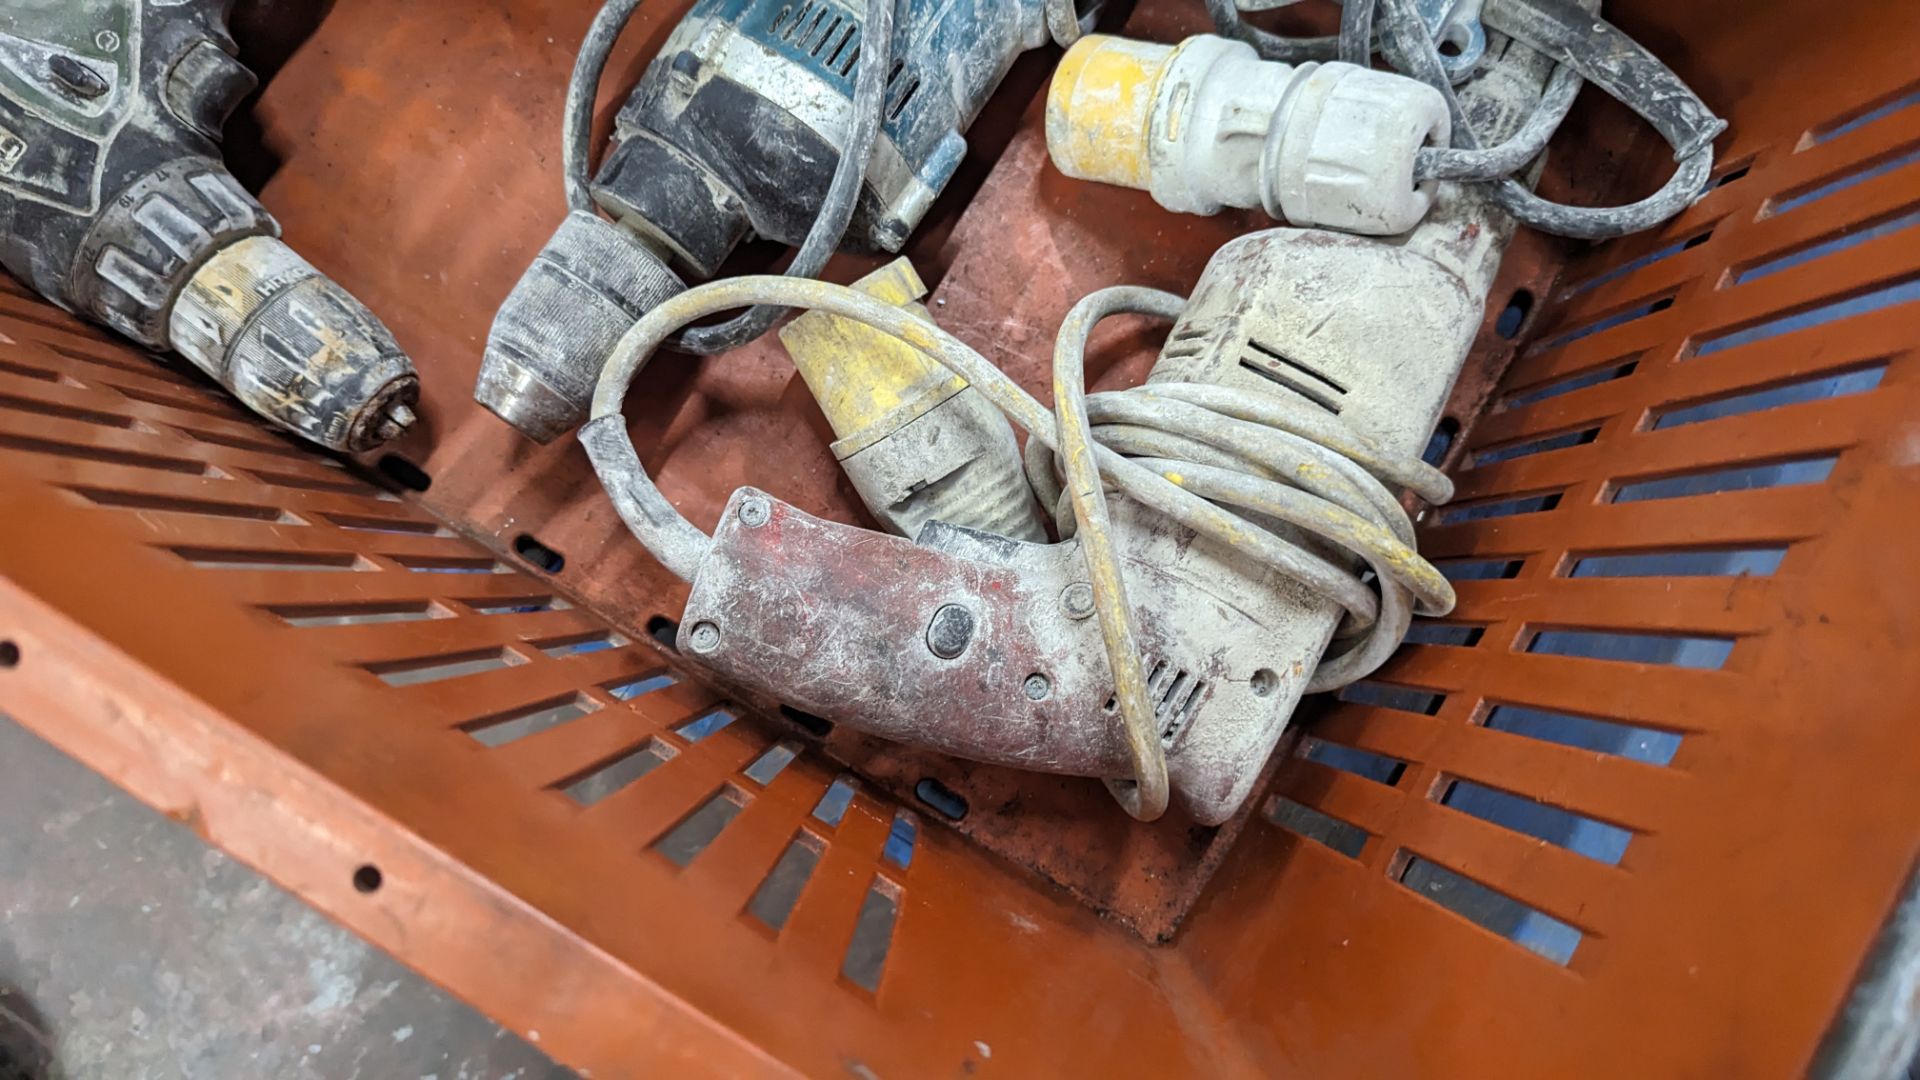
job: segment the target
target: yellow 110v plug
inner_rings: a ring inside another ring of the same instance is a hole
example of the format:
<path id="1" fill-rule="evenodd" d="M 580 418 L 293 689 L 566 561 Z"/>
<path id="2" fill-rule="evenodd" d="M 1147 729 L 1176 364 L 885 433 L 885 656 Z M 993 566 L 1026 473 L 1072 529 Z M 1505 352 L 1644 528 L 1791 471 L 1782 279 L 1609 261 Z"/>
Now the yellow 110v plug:
<path id="1" fill-rule="evenodd" d="M 1445 101 L 1436 90 L 1410 78 L 1339 62 L 1290 64 L 1260 60 L 1252 46 L 1213 36 L 1196 36 L 1174 46 L 1089 34 L 1067 51 L 1051 83 L 1046 116 L 1047 141 L 1054 164 L 1069 176 L 1147 190 L 1160 205 L 1179 212 L 1214 214 L 1224 207 L 1259 208 L 1294 225 L 1377 235 L 1399 234 L 1419 223 L 1431 203 L 1435 182 L 1414 182 L 1415 157 L 1424 146 L 1447 146 L 1451 129 Z"/>
<path id="2" fill-rule="evenodd" d="M 1026 480 L 1014 434 L 1005 416 L 970 384 L 899 339 L 840 316 L 815 311 L 795 319 L 779 335 L 837 437 L 831 448 L 874 517 L 888 530 L 911 539 L 932 519 L 1017 539 L 1045 543 L 1047 538 L 1041 515 Z M 919 300 L 928 290 L 907 259 L 898 259 L 860 280 L 853 287 L 883 301 L 909 309 L 932 322 Z"/>

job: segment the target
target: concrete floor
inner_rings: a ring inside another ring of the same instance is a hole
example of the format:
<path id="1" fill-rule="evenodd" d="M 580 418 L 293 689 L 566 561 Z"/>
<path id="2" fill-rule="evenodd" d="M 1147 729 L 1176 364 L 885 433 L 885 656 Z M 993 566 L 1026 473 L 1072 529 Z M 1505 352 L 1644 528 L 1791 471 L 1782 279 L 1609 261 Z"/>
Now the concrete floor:
<path id="1" fill-rule="evenodd" d="M 5 717 L 0 717 L 0 1041 L 0 1079 L 271 1077 L 322 1080 L 559 1080 L 573 1076 L 537 1051 L 174 823 L 154 813 Z"/>

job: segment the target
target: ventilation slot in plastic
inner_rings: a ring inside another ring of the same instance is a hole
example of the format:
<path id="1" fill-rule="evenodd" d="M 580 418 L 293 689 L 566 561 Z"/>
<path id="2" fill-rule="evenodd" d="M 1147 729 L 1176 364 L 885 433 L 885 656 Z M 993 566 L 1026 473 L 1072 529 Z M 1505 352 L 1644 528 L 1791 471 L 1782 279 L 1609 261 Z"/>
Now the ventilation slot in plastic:
<path id="1" fill-rule="evenodd" d="M 1561 300 L 1568 300 L 1595 289 L 1605 284 L 1656 264 L 1681 252 L 1703 244 L 1712 237 L 1712 230 L 1708 229 L 1684 240 L 1672 243 L 1643 256 L 1614 267 L 1562 291 Z"/>
<path id="2" fill-rule="evenodd" d="M 747 910 L 750 915 L 774 931 L 782 929 L 811 877 L 823 853 L 824 847 L 821 841 L 805 830 L 800 830 L 758 888 L 749 902 Z"/>
<path id="3" fill-rule="evenodd" d="M 745 792 L 729 785 L 685 818 L 654 845 L 654 850 L 677 866 L 684 867 L 709 846 L 743 809 L 748 799 Z"/>
<path id="4" fill-rule="evenodd" d="M 1500 404 L 1502 410 L 1516 410 L 1578 390 L 1623 378 L 1633 373 L 1637 366 L 1637 359 L 1572 375 L 1507 396 Z"/>
<path id="5" fill-rule="evenodd" d="M 491 747 L 499 747 L 551 729 L 586 715 L 600 707 L 598 703 L 581 695 L 566 695 L 525 707 L 487 717 L 461 725 L 461 729 L 482 744 Z"/>
<path id="6" fill-rule="evenodd" d="M 1298 756 L 1321 765 L 1347 772 L 1371 781 L 1390 786 L 1396 783 L 1406 771 L 1407 763 L 1398 759 L 1329 742 L 1310 736 L 1301 740 Z"/>
<path id="7" fill-rule="evenodd" d="M 0 360 L 0 372 L 40 381 L 57 383 L 61 381 L 59 374 L 5 360 Z"/>
<path id="8" fill-rule="evenodd" d="M 1762 209 L 1761 217 L 1776 217 L 1802 208 L 1849 189 L 1920 162 L 1920 148 L 1910 144 L 1855 164 L 1831 178 L 1813 183 L 1783 197 L 1778 197 Z"/>
<path id="9" fill-rule="evenodd" d="M 1614 503 L 1629 503 L 1780 487 L 1823 483 L 1831 473 L 1837 460 L 1837 455 L 1830 454 L 1765 464 L 1751 465 L 1678 474 L 1652 479 L 1618 482 L 1612 486 L 1610 501 Z"/>
<path id="10" fill-rule="evenodd" d="M 1446 700 L 1446 694 L 1371 681 L 1363 681 L 1347 685 L 1338 692 L 1339 701 L 1425 715 L 1436 715 Z"/>
<path id="11" fill-rule="evenodd" d="M 451 534 L 433 522 L 336 513 L 323 513 L 316 516 L 340 528 L 356 531 L 413 535 L 446 536 Z"/>
<path id="12" fill-rule="evenodd" d="M 744 775 L 763 787 L 769 785 L 796 758 L 799 748 L 795 743 L 781 741 L 768 749 L 743 771 Z"/>
<path id="13" fill-rule="evenodd" d="M 1651 411 L 1649 429 L 1658 431 L 1776 408 L 1857 394 L 1873 390 L 1881 383 L 1887 364 L 1882 361 L 1847 371 L 1819 376 L 1756 390 L 1689 403 L 1677 403 Z"/>
<path id="14" fill-rule="evenodd" d="M 1473 451 L 1469 458 L 1470 467 L 1477 468 L 1592 443 L 1601 429 L 1596 426 L 1525 440 Z"/>
<path id="15" fill-rule="evenodd" d="M 830 827 L 838 827 L 852 802 L 857 787 L 850 777 L 843 775 L 833 781 L 818 801 L 812 812 L 813 818 Z"/>
<path id="16" fill-rule="evenodd" d="M 1665 665 L 1700 670 L 1718 670 L 1723 666 L 1734 645 L 1732 638 L 1694 635 L 1578 630 L 1541 630 L 1534 632 L 1524 651 L 1533 654 L 1633 663 Z"/>
<path id="17" fill-rule="evenodd" d="M 427 573 L 479 574 L 502 574 L 513 573 L 510 568 L 484 557 L 399 555 L 389 557 L 408 571 Z"/>
<path id="18" fill-rule="evenodd" d="M 1557 964 L 1568 964 L 1583 935 L 1578 929 L 1462 875 L 1423 858 L 1403 852 L 1405 861 L 1396 879 L 1416 893 L 1490 931 L 1508 939 Z"/>
<path id="19" fill-rule="evenodd" d="M 547 657 L 558 659 L 598 652 L 630 644 L 622 635 L 604 631 L 575 636 L 559 639 L 548 639 L 535 643 Z"/>
<path id="20" fill-rule="evenodd" d="M 1501 580 L 1517 578 L 1524 564 L 1524 559 L 1451 559 L 1435 561 L 1435 565 L 1444 577 L 1451 581 Z"/>
<path id="21" fill-rule="evenodd" d="M 920 87 L 922 80 L 908 72 L 905 61 L 896 60 L 888 78 L 886 99 L 888 103 L 886 115 L 889 121 L 897 121 L 905 111 Z"/>
<path id="22" fill-rule="evenodd" d="M 0 408 L 119 429 L 131 428 L 134 421 L 125 417 L 86 408 L 26 398 L 0 393 Z"/>
<path id="23" fill-rule="evenodd" d="M 1207 695 L 1209 684 L 1181 668 L 1175 668 L 1166 661 L 1149 657 L 1144 659 L 1143 667 L 1147 669 L 1147 696 L 1162 727 L 1162 742 L 1170 745 L 1195 714 Z M 1110 714 L 1118 711 L 1117 696 L 1110 695 L 1102 709 Z"/>
<path id="24" fill-rule="evenodd" d="M 412 621 L 452 617 L 450 612 L 423 601 L 389 603 L 286 605 L 269 606 L 264 609 L 294 627 L 326 627 Z"/>
<path id="25" fill-rule="evenodd" d="M 856 919 L 854 932 L 843 960 L 842 975 L 856 985 L 870 992 L 877 992 L 884 970 L 898 913 L 899 888 L 884 877 L 876 875 Z"/>
<path id="26" fill-rule="evenodd" d="M 1322 372 L 1250 338 L 1247 343 L 1249 351 L 1241 356 L 1240 367 L 1302 397 L 1328 412 L 1338 415 L 1342 410 L 1347 388 Z"/>
<path id="27" fill-rule="evenodd" d="M 1551 493 L 1477 501 L 1441 507 L 1436 513 L 1436 524 L 1448 525 L 1548 511 L 1557 507 L 1562 499 L 1560 491 Z"/>
<path id="28" fill-rule="evenodd" d="M 736 718 L 734 714 L 723 709 L 716 709 L 674 729 L 676 733 L 689 743 L 695 743 L 723 729 L 733 723 Z"/>
<path id="29" fill-rule="evenodd" d="M 1622 554 L 1596 554 L 1576 556 L 1569 564 L 1566 576 L 1572 578 L 1700 577 L 1725 576 L 1768 576 L 1773 574 L 1784 557 L 1786 546 L 1776 545 L 1760 547 L 1690 549 Z"/>
<path id="30" fill-rule="evenodd" d="M 651 739 L 638 749 L 596 766 L 562 784 L 562 792 L 582 806 L 589 806 L 599 802 L 632 784 L 672 758 L 675 752 L 672 747 L 657 739 Z"/>
<path id="31" fill-rule="evenodd" d="M 1674 299 L 1671 294 L 1635 304 L 1572 330 L 1561 333 L 1543 341 L 1528 350 L 1529 355 L 1539 354 L 1568 345 L 1587 337 L 1628 324 L 1650 315 L 1667 310 L 1673 305 Z"/>
<path id="32" fill-rule="evenodd" d="M 927 776 L 916 783 L 914 790 L 916 797 L 923 803 L 951 821 L 963 820 L 971 809 L 967 799 L 937 779 Z"/>
<path id="33" fill-rule="evenodd" d="M 1265 812 L 1268 820 L 1296 834 L 1318 842 L 1349 858 L 1358 858 L 1369 836 L 1365 830 L 1284 797 L 1276 796 L 1268 802 Z"/>
<path id="34" fill-rule="evenodd" d="M 1404 638 L 1406 642 L 1413 644 L 1456 647 L 1473 647 L 1483 638 L 1485 626 L 1445 622 L 1416 617 Z"/>
<path id="35" fill-rule="evenodd" d="M 1796 151 L 1822 144 L 1870 125 L 1920 103 L 1920 88 L 1908 88 L 1851 113 L 1808 131 Z"/>
<path id="36" fill-rule="evenodd" d="M 1731 283 L 1741 284 L 1808 263 L 1920 224 L 1920 211 L 1909 210 L 1884 218 L 1875 224 L 1855 224 L 1845 227 L 1838 237 L 1795 249 L 1789 252 L 1736 271 Z"/>
<path id="37" fill-rule="evenodd" d="M 1682 740 L 1681 735 L 1619 722 L 1514 705 L 1494 705 L 1481 723 L 1489 729 L 1595 752 L 1608 754 L 1651 765 L 1665 766 L 1670 763 Z"/>
<path id="38" fill-rule="evenodd" d="M 359 482 L 350 480 L 333 480 L 255 468 L 251 468 L 247 471 L 256 479 L 267 484 L 297 490 L 360 496 L 368 495 L 369 489 Z"/>
<path id="39" fill-rule="evenodd" d="M 1170 335 L 1162 350 L 1162 358 L 1174 360 L 1187 360 L 1200 355 L 1207 350 L 1207 338 L 1211 327 L 1202 323 L 1193 323 L 1181 326 Z"/>
<path id="40" fill-rule="evenodd" d="M 395 661 L 386 661 L 365 665 L 367 670 L 373 673 L 389 686 L 398 687 L 448 680 L 495 670 L 526 662 L 520 656 L 506 649 L 487 649 L 452 654 Z"/>
<path id="41" fill-rule="evenodd" d="M 1904 303 L 1920 300 L 1920 277 L 1909 277 L 1868 290 L 1821 303 L 1792 314 L 1778 316 L 1696 341 L 1692 349 L 1692 356 L 1705 356 L 1790 333 L 1809 329 Z"/>
<path id="42" fill-rule="evenodd" d="M 676 680 L 673 675 L 666 673 L 657 673 L 638 678 L 624 679 L 602 684 L 602 689 L 618 700 L 624 701 L 674 685 Z"/>
<path id="43" fill-rule="evenodd" d="M 1440 804 L 1513 831 L 1545 841 L 1607 865 L 1618 865 L 1633 835 L 1631 831 L 1522 796 L 1462 779 L 1447 777 L 1436 792 Z"/>
<path id="44" fill-rule="evenodd" d="M 895 813 L 882 853 L 883 860 L 902 870 L 910 867 L 917 842 L 918 830 L 917 818 L 908 811 L 900 810 Z"/>
<path id="45" fill-rule="evenodd" d="M 202 462 L 151 454 L 70 443 L 0 432 L 0 448 L 39 454 L 196 476 L 211 475 L 214 471 Z"/>
<path id="46" fill-rule="evenodd" d="M 196 567 L 203 569 L 226 569 L 256 571 L 316 572 L 369 571 L 376 569 L 372 564 L 351 553 L 183 547 L 169 549 Z"/>
<path id="47" fill-rule="evenodd" d="M 571 609 L 572 605 L 564 599 L 541 595 L 523 597 L 473 599 L 461 601 L 465 606 L 480 615 L 522 614 Z"/>
<path id="48" fill-rule="evenodd" d="M 305 524 L 297 518 L 278 508 L 267 506 L 76 486 L 68 486 L 68 490 L 99 506 L 117 509 L 146 510 L 234 520 L 249 520 L 295 525 Z"/>
<path id="49" fill-rule="evenodd" d="M 825 849 L 815 835 L 802 829 L 780 854 L 780 858 L 747 902 L 747 913 L 774 930 L 780 930 L 799 901 Z"/>

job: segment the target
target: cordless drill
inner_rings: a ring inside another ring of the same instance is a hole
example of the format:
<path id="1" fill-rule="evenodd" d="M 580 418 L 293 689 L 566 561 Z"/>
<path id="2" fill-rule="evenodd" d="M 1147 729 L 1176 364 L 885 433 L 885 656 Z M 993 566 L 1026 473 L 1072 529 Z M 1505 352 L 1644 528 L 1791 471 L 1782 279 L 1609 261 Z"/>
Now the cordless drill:
<path id="1" fill-rule="evenodd" d="M 324 446 L 341 451 L 366 451 L 400 434 L 413 420 L 419 385 L 412 363 L 370 311 L 280 240 L 277 222 L 225 169 L 218 144 L 226 117 L 258 81 L 239 60 L 225 24 L 230 0 L 8 0 L 0 17 L 0 263 L 56 305 L 118 331 L 149 349 L 177 351 L 266 419 Z"/>

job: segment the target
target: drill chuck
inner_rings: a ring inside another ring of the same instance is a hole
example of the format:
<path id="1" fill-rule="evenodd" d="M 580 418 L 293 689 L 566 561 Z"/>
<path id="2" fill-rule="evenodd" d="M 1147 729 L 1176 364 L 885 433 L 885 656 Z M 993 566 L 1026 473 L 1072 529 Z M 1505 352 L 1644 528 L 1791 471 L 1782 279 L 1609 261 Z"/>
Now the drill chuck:
<path id="1" fill-rule="evenodd" d="M 173 348 L 222 384 L 253 411 L 318 444 L 346 452 L 365 452 L 399 435 L 413 423 L 418 394 L 418 376 L 388 331 L 363 305 L 277 238 L 256 235 L 221 248 L 190 278 L 174 304 L 169 321 L 169 339 Z"/>
<path id="2" fill-rule="evenodd" d="M 477 401 L 527 436 L 544 444 L 578 426 L 585 419 L 599 369 L 627 327 L 660 302 L 685 287 L 660 256 L 636 235 L 587 211 L 572 211 L 501 306 L 490 331 L 475 392 Z"/>

